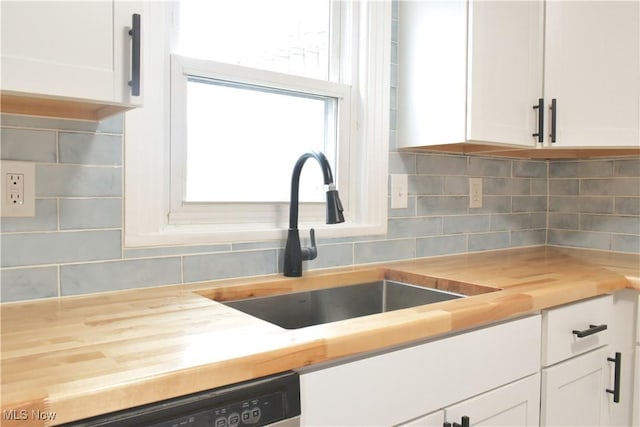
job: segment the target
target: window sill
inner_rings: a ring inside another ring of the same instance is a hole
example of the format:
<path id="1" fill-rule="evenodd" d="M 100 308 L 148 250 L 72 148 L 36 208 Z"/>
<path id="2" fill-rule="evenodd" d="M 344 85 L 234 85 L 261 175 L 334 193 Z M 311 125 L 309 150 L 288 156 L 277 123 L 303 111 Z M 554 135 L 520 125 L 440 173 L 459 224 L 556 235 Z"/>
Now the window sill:
<path id="1" fill-rule="evenodd" d="M 125 249 L 159 246 L 172 246 L 201 244 L 216 244 L 282 240 L 286 239 L 287 228 L 273 229 L 261 224 L 253 224 L 240 227 L 236 225 L 209 226 L 195 225 L 168 226 L 161 231 L 137 234 L 125 234 Z M 311 227 L 316 230 L 317 239 L 321 244 L 323 239 L 343 238 L 386 234 L 386 224 L 343 223 L 334 225 L 318 224 L 300 224 L 301 237 L 305 239 L 305 235 Z"/>

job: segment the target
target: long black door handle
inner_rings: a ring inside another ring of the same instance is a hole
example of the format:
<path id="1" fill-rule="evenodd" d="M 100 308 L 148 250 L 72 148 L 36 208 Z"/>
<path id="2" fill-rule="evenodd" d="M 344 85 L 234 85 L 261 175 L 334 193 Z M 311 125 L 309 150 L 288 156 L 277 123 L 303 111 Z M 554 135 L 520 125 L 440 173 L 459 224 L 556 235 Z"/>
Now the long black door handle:
<path id="1" fill-rule="evenodd" d="M 601 324 L 603 325 L 591 325 L 590 324 L 589 329 L 578 331 L 580 330 L 574 330 L 571 332 L 579 338 L 581 338 L 598 333 L 607 329 L 607 325 L 605 324 Z"/>
<path id="2" fill-rule="evenodd" d="M 128 82 L 131 87 L 131 92 L 133 96 L 140 96 L 141 66 L 141 14 L 132 14 L 132 26 L 129 34 L 132 38 L 131 61 L 131 74 L 132 79 Z"/>
<path id="3" fill-rule="evenodd" d="M 555 143 L 556 141 L 556 137 L 557 115 L 557 100 L 553 97 L 550 108 L 551 114 L 551 134 L 550 132 L 551 143 Z"/>
<path id="4" fill-rule="evenodd" d="M 532 134 L 533 137 L 537 137 L 537 142 L 542 143 L 544 136 L 544 98 L 538 98 L 538 104 L 533 106 L 533 110 L 538 110 L 538 127 L 537 132 Z"/>
<path id="5" fill-rule="evenodd" d="M 455 423 L 454 421 L 453 426 L 454 427 L 470 427 L 470 418 L 467 416 L 462 416 L 461 420 L 461 424 Z"/>
<path id="6" fill-rule="evenodd" d="M 620 402 L 620 385 L 621 363 L 621 352 L 616 352 L 614 358 L 607 358 L 607 360 L 614 363 L 614 386 L 613 390 L 609 389 L 605 389 L 607 393 L 613 394 L 613 400 L 616 404 Z"/>

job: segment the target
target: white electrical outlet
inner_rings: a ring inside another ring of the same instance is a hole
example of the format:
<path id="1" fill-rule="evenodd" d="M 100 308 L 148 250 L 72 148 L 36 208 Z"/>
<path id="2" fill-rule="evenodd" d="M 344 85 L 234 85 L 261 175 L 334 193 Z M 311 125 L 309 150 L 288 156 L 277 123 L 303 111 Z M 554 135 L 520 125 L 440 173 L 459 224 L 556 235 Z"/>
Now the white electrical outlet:
<path id="1" fill-rule="evenodd" d="M 469 183 L 469 208 L 482 208 L 482 178 L 470 178 Z"/>
<path id="2" fill-rule="evenodd" d="M 391 174 L 391 209 L 408 208 L 408 175 L 404 174 Z"/>
<path id="3" fill-rule="evenodd" d="M 35 165 L 31 162 L 5 161 L 3 160 L 0 165 L 1 188 L 0 191 L 0 216 L 5 217 L 31 217 L 35 216 Z"/>

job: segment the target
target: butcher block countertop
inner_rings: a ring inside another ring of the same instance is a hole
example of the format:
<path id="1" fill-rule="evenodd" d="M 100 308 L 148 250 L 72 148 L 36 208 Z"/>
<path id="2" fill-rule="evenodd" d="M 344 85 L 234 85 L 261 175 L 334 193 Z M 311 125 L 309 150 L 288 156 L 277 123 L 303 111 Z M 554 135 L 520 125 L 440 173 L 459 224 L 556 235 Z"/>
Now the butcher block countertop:
<path id="1" fill-rule="evenodd" d="M 531 313 L 547 308 L 626 288 L 640 289 L 640 256 L 615 253 L 541 246 L 306 272 L 302 278 L 290 278 L 274 275 L 183 285 L 159 287 L 1 305 L 2 334 L 1 361 L 3 426 L 53 425 L 169 398 L 355 354 L 400 345 Z M 469 294 L 466 298 L 292 330 L 286 330 L 227 307 L 217 301 L 371 281 L 385 277 Z M 27 410 L 29 420 L 9 422 L 5 415 L 11 410 Z M 35 420 L 36 410 L 48 420 Z"/>

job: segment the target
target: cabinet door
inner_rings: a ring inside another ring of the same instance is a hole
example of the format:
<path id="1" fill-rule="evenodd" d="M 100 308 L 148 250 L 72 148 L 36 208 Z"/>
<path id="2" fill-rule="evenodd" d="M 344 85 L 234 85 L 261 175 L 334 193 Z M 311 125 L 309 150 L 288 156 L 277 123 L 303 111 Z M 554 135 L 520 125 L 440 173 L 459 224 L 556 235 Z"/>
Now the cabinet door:
<path id="1" fill-rule="evenodd" d="M 128 82 L 130 74 L 130 39 L 128 32 L 131 26 L 131 12 L 140 12 L 140 3 L 98 0 L 81 2 L 43 1 L 1 1 L 1 15 L 2 89 L 7 92 L 82 99 L 114 103 L 129 102 Z"/>
<path id="2" fill-rule="evenodd" d="M 419 418 L 406 423 L 401 424 L 397 427 L 442 427 L 445 420 L 444 411 L 441 410 L 436 412 Z"/>
<path id="3" fill-rule="evenodd" d="M 574 358 L 542 370 L 541 426 L 602 426 L 606 420 L 606 408 L 609 395 L 606 391 L 608 387 L 609 371 L 607 365 L 608 346 Z"/>
<path id="4" fill-rule="evenodd" d="M 432 145 L 465 142 L 467 67 L 467 0 L 450 0 L 448 1 L 398 1 L 399 14 L 398 55 L 398 144 L 403 147 Z"/>
<path id="5" fill-rule="evenodd" d="M 536 315 L 398 350 L 358 360 L 322 368 L 312 367 L 306 372 L 302 371 L 300 379 L 302 409 L 301 426 L 384 426 L 395 425 L 439 409 L 535 373 L 539 371 L 540 337 L 540 317 Z"/>
<path id="6" fill-rule="evenodd" d="M 471 140 L 534 146 L 538 140 L 531 135 L 537 131 L 538 111 L 533 108 L 542 94 L 543 16 L 544 3 L 540 0 L 532 1 L 477 1 L 470 3 L 469 56 L 467 139 Z"/>
<path id="7" fill-rule="evenodd" d="M 446 421 L 460 424 L 463 416 L 469 417 L 470 423 L 473 427 L 486 426 L 510 426 L 531 427 L 539 425 L 540 386 L 540 375 L 536 374 L 527 378 L 489 392 L 451 407 L 445 409 Z"/>
<path id="8" fill-rule="evenodd" d="M 549 105 L 553 98 L 557 99 L 556 117 L 557 123 L 556 146 L 639 146 L 640 72 L 640 1 L 548 1 L 546 5 L 545 64 L 545 102 Z"/>

